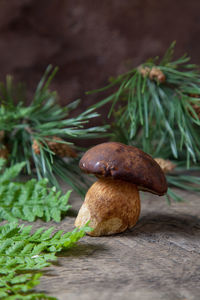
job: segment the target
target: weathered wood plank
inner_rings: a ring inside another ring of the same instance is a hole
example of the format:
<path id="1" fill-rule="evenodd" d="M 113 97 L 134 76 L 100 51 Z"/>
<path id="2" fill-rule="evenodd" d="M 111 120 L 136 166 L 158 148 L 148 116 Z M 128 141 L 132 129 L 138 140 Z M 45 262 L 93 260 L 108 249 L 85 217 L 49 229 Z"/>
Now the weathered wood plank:
<path id="1" fill-rule="evenodd" d="M 48 291 L 49 294 L 57 296 L 59 300 L 88 299 L 124 299 L 155 300 L 159 299 L 174 300 L 178 299 L 196 300 L 200 300 L 200 202 L 199 196 L 182 192 L 182 194 L 188 201 L 183 203 L 168 205 L 163 197 L 158 197 L 147 194 L 142 195 L 142 211 L 140 219 L 137 225 L 132 229 L 124 233 L 114 236 L 97 238 L 88 236 L 82 239 L 76 247 L 59 255 L 58 263 L 47 270 L 41 281 L 37 289 Z M 46 226 L 55 225 L 56 229 L 61 229 L 69 230 L 73 229 L 74 217 L 66 217 L 61 223 L 57 224 L 52 223 L 45 224 L 39 221 L 33 226 Z M 72 198 L 74 208 L 78 209 L 82 202 L 74 194 Z"/>

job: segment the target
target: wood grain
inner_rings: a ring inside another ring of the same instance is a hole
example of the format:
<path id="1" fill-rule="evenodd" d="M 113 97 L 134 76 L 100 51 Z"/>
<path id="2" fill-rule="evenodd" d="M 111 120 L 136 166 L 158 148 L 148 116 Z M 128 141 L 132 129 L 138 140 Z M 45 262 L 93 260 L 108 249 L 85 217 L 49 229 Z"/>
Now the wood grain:
<path id="1" fill-rule="evenodd" d="M 138 300 L 200 300 L 200 200 L 198 195 L 181 192 L 182 196 L 186 199 L 186 202 L 168 205 L 165 198 L 152 195 L 148 193 L 141 194 L 142 204 L 140 219 L 135 227 L 121 234 L 107 237 L 84 237 L 75 247 L 59 254 L 57 262 L 45 270 L 39 286 L 36 287 L 37 291 L 44 291 L 60 300 L 89 300 L 98 299 L 113 300 L 127 300 L 131 299 Z M 71 200 L 74 209 L 59 223 L 51 222 L 45 223 L 40 220 L 32 224 L 35 229 L 42 226 L 47 228 L 54 225 L 55 229 L 73 230 L 75 217 L 83 201 L 72 193 Z"/>
<path id="2" fill-rule="evenodd" d="M 108 237 L 85 237 L 73 248 L 60 254 L 57 263 L 46 270 L 44 275 L 41 280 L 41 284 L 36 289 L 40 291 L 46 291 L 51 295 L 57 296 L 59 300 L 76 299 L 84 300 L 87 299 L 105 299 L 168 300 L 200 300 L 200 200 L 198 195 L 182 193 L 187 202 L 176 204 L 168 205 L 164 197 L 153 196 L 147 193 L 142 195 L 142 211 L 141 216 L 137 224 L 133 229 L 117 235 Z M 66 217 L 61 223 L 57 224 L 52 223 L 45 224 L 40 221 L 36 222 L 35 227 L 42 225 L 47 227 L 53 224 L 57 229 L 61 229 L 69 230 L 73 229 L 74 217 Z M 71 198 L 74 207 L 78 209 L 82 202 L 74 194 Z"/>

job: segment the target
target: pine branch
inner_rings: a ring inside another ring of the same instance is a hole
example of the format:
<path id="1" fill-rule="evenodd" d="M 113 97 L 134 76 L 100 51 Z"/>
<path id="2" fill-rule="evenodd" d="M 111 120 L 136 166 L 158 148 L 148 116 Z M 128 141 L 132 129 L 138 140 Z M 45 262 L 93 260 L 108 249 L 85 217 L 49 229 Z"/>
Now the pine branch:
<path id="1" fill-rule="evenodd" d="M 101 106 L 108 102 L 112 103 L 108 117 L 113 115 L 115 119 L 114 124 L 119 128 L 124 128 L 128 133 L 126 142 L 134 144 L 137 139 L 140 140 L 143 150 L 153 155 L 158 144 L 161 138 L 165 135 L 165 141 L 162 146 L 170 145 L 170 153 L 174 158 L 179 159 L 179 152 L 186 152 L 185 158 L 188 166 L 190 161 L 196 162 L 200 157 L 200 140 L 198 139 L 199 133 L 200 121 L 194 109 L 192 109 L 191 103 L 200 103 L 200 77 L 197 66 L 188 64 L 189 57 L 185 56 L 175 61 L 171 61 L 174 48 L 174 42 L 168 50 L 160 64 L 156 65 L 156 60 L 147 61 L 139 67 L 121 75 L 112 81 L 113 86 L 119 86 L 117 90 L 106 98 L 93 106 L 93 108 Z M 153 141 L 147 148 L 146 139 Z M 199 98 L 194 98 L 192 94 L 199 95 Z M 102 90 L 108 89 L 109 85 Z M 160 75 L 164 77 L 159 80 Z"/>
<path id="2" fill-rule="evenodd" d="M 32 226 L 26 226 L 22 225 L 20 226 L 16 223 L 11 223 L 0 226 L 0 297 L 2 300 L 15 299 L 29 300 L 36 299 L 56 299 L 55 297 L 51 297 L 42 293 L 35 293 L 33 289 L 35 286 L 39 284 L 39 280 L 42 275 L 39 271 L 45 267 L 49 266 L 51 262 L 56 260 L 56 253 L 57 253 L 71 247 L 91 229 L 87 225 L 80 229 L 76 229 L 71 232 L 64 233 L 62 230 L 53 233 L 54 229 L 53 227 L 46 230 L 42 228 L 37 229 L 34 233 L 31 234 Z"/>
<path id="3" fill-rule="evenodd" d="M 173 61 L 173 56 L 175 43 L 172 43 L 161 60 L 156 59 L 150 59 L 139 67 L 135 68 L 124 74 L 120 75 L 104 88 L 90 92 L 88 93 L 94 93 L 115 88 L 117 89 L 104 99 L 93 106 L 93 108 L 98 108 L 109 102 L 111 106 L 108 118 L 113 117 L 114 121 L 111 128 L 113 133 L 112 140 L 139 147 L 154 157 L 160 157 L 185 162 L 185 169 L 189 169 L 190 166 L 200 161 L 200 141 L 199 137 L 200 131 L 200 75 L 198 66 L 193 64 L 189 64 L 190 57 L 185 55 Z M 183 182 L 180 174 L 175 177 L 168 177 L 169 184 L 182 189 L 191 190 L 189 177 Z M 180 199 L 174 196 L 174 192 L 169 190 L 170 196 L 175 200 Z M 194 182 L 199 186 L 199 180 Z M 194 190 L 199 191 L 198 187 Z"/>
<path id="4" fill-rule="evenodd" d="M 80 139 L 98 138 L 108 136 L 106 132 L 109 126 L 108 125 L 102 126 L 88 127 L 90 120 L 100 116 L 94 110 L 94 108 L 90 108 L 75 117 L 70 117 L 71 111 L 77 108 L 81 100 L 77 100 L 63 107 L 58 104 L 57 98 L 57 93 L 48 89 L 57 69 L 56 67 L 53 71 L 51 66 L 48 66 L 37 87 L 30 106 L 25 106 L 25 99 L 21 98 L 21 102 L 17 101 L 16 96 L 20 93 L 14 85 L 12 81 L 12 77 L 8 76 L 5 84 L 0 83 L 0 130 L 4 132 L 4 136 L 3 140 L 4 146 L 10 153 L 8 159 L 11 166 L 19 162 L 25 161 L 26 165 L 25 171 L 30 175 L 33 174 L 35 169 L 39 179 L 46 177 L 49 179 L 50 184 L 59 186 L 56 176 L 54 169 L 54 163 L 56 164 L 57 158 L 61 159 L 65 167 L 62 171 L 64 174 L 63 178 L 68 179 L 67 182 L 70 183 L 68 164 L 77 164 L 78 159 L 78 148 L 71 142 Z M 80 187 L 73 179 L 73 188 L 82 195 L 85 194 L 86 187 L 83 183 Z M 83 177 L 80 172 L 73 175 L 78 178 L 78 182 L 84 182 Z M 67 156 L 67 159 L 62 158 Z"/>

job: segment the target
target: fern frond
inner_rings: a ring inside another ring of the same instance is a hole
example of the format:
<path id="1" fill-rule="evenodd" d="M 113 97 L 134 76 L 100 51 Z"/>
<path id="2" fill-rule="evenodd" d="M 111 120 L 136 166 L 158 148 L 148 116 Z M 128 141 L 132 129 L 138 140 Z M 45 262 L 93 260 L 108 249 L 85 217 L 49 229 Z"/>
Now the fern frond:
<path id="1" fill-rule="evenodd" d="M 61 191 L 57 191 L 55 187 L 48 187 L 48 180 L 44 178 L 39 181 L 35 179 L 28 180 L 27 182 L 21 182 L 9 181 L 13 178 L 19 173 L 21 169 L 24 165 L 24 163 L 20 163 L 8 168 L 7 167 L 1 176 L 0 174 L 0 220 L 6 220 L 11 221 L 19 219 L 24 220 L 31 222 L 37 218 L 41 218 L 47 222 L 51 220 L 58 222 L 61 220 L 61 217 L 71 206 L 67 204 L 71 193 L 70 189 L 65 195 L 61 195 Z"/>
<path id="2" fill-rule="evenodd" d="M 16 223 L 7 223 L 7 224 L 0 226 L 0 297 L 2 300 L 13 299 L 20 299 L 24 300 L 29 299 L 49 299 L 53 300 L 57 299 L 41 293 L 34 293 L 33 288 L 39 284 L 39 280 L 42 274 L 42 273 L 38 271 L 50 265 L 51 261 L 56 260 L 56 253 L 73 246 L 77 241 L 85 235 L 85 233 L 92 230 L 86 225 L 80 229 L 76 229 L 71 232 L 65 233 L 61 230 L 53 233 L 54 229 L 53 227 L 46 230 L 42 228 L 37 229 L 34 233 L 31 234 L 32 226 L 26 226 L 22 225 L 20 226 Z M 37 273 L 33 273 L 33 271 L 37 271 Z"/>
<path id="3" fill-rule="evenodd" d="M 6 184 L 4 183 L 11 181 L 9 180 L 13 179 L 18 176 L 21 171 L 25 165 L 25 162 L 20 162 L 22 163 L 18 163 L 14 165 L 10 168 L 6 168 L 4 172 L 3 171 L 3 175 L 2 173 L 0 177 L 0 183 L 2 184 Z"/>

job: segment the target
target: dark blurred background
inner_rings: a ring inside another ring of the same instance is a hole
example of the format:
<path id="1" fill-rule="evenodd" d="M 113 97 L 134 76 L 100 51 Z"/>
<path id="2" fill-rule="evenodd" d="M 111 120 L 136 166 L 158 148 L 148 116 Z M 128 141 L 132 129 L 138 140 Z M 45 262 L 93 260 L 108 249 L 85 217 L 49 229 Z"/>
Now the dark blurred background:
<path id="1" fill-rule="evenodd" d="M 83 99 L 79 110 L 83 110 L 103 96 L 99 95 L 86 96 L 85 91 L 90 90 L 104 86 L 110 76 L 114 76 L 140 64 L 150 57 L 161 56 L 172 41 L 177 40 L 175 58 L 186 52 L 192 57 L 192 62 L 200 64 L 200 0 L 189 1 L 183 0 L 172 1 L 168 0 L 78 0 L 44 0 L 40 1 L 32 0 L 0 0 L 0 80 L 4 81 L 6 74 L 12 74 L 16 81 L 26 81 L 30 97 L 48 64 L 59 66 L 59 70 L 52 84 L 52 89 L 57 89 L 62 105 L 78 98 Z M 103 108 L 102 113 L 104 118 L 107 112 Z"/>

